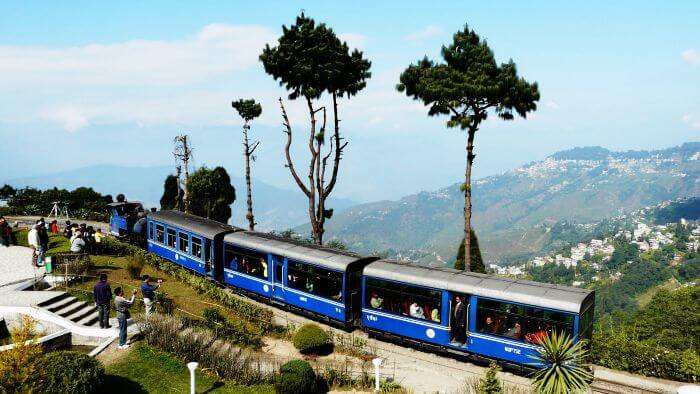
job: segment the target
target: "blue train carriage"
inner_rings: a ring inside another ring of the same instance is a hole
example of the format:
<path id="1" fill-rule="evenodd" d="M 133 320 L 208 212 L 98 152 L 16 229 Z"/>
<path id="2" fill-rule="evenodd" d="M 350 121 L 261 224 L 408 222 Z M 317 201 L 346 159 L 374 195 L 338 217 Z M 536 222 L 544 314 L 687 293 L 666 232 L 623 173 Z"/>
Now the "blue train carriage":
<path id="1" fill-rule="evenodd" d="M 330 323 L 346 327 L 350 327 L 360 319 L 361 303 L 360 284 L 362 268 L 369 262 L 377 259 L 362 257 L 352 253 L 296 242 L 269 234 L 245 231 L 226 234 L 223 245 L 224 283 L 302 313 Z"/>
<path id="2" fill-rule="evenodd" d="M 196 273 L 207 277 L 213 280 L 222 281 L 223 277 L 222 265 L 220 261 L 222 240 L 225 235 L 242 229 L 236 228 L 216 221 L 178 211 L 166 210 L 148 214 L 148 228 L 147 237 L 148 251 Z"/>
<path id="3" fill-rule="evenodd" d="M 502 362 L 534 367 L 531 356 L 536 354 L 539 338 L 554 330 L 571 335 L 575 341 L 583 339 L 590 340 L 592 327 L 594 292 L 588 290 L 492 276 L 443 268 L 434 268 L 380 259 L 364 268 L 362 324 L 367 331 L 376 335 L 412 342 L 437 350 L 498 360 Z"/>
<path id="4" fill-rule="evenodd" d="M 129 235 L 133 232 L 134 224 L 139 220 L 139 213 L 142 212 L 145 214 L 142 204 L 139 202 L 114 202 L 107 205 L 110 212 L 110 222 L 109 226 L 111 234 L 118 237 L 124 237 Z"/>

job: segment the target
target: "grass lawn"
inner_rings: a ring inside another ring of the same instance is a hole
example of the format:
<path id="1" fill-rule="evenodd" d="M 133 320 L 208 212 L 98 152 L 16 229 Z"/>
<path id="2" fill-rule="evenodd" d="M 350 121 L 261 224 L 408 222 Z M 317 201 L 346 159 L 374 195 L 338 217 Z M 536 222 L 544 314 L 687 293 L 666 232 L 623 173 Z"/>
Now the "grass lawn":
<path id="1" fill-rule="evenodd" d="M 145 345 L 138 345 L 123 357 L 106 367 L 107 374 L 105 388 L 101 391 L 105 393 L 189 393 L 189 372 L 185 364 L 176 358 Z M 275 393 L 273 385 L 241 386 L 213 378 L 198 371 L 196 375 L 196 393 Z"/>

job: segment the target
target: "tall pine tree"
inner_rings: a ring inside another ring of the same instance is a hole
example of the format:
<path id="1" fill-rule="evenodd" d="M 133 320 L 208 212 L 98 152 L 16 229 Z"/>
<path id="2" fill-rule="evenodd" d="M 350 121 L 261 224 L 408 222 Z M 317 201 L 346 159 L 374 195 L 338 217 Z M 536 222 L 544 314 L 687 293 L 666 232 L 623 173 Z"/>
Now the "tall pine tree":
<path id="1" fill-rule="evenodd" d="M 473 230 L 470 231 L 471 238 L 470 247 L 471 251 L 470 256 L 471 261 L 470 263 L 469 270 L 473 272 L 484 273 L 486 272 L 484 263 L 483 262 L 478 243 L 478 240 Z M 454 267 L 460 270 L 465 270 L 465 243 L 463 239 L 459 244 L 458 252 Z"/>

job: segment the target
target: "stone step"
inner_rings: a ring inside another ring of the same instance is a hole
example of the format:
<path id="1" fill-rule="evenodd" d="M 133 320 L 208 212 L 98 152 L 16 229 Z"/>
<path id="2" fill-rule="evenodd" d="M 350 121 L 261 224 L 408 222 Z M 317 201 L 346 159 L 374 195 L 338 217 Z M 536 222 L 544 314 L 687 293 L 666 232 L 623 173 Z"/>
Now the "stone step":
<path id="1" fill-rule="evenodd" d="M 47 308 L 64 300 L 69 297 L 68 293 L 64 292 L 61 292 L 60 294 L 52 298 L 42 302 L 37 305 L 43 308 Z"/>
<path id="2" fill-rule="evenodd" d="M 66 305 L 60 309 L 53 311 L 56 313 L 64 317 L 71 315 L 87 306 L 87 302 L 76 300 L 71 303 Z"/>
<path id="3" fill-rule="evenodd" d="M 68 296 L 62 298 L 56 302 L 43 306 L 42 307 L 49 310 L 53 312 L 55 312 L 77 301 L 76 297 Z"/>
<path id="4" fill-rule="evenodd" d="M 64 317 L 76 323 L 81 320 L 85 317 L 93 313 L 97 310 L 95 306 L 94 305 L 85 303 L 83 307 L 71 314 Z"/>
<path id="5" fill-rule="evenodd" d="M 98 322 L 99 318 L 99 315 L 97 310 L 96 310 L 91 313 L 87 315 L 80 320 L 76 322 L 77 324 L 85 326 L 96 326 Z"/>

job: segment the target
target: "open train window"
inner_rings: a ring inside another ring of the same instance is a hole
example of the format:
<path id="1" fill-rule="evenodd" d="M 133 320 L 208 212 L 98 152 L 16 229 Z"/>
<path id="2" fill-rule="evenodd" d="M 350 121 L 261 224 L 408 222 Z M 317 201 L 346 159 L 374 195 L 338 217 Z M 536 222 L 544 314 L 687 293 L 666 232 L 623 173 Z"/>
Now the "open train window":
<path id="1" fill-rule="evenodd" d="M 185 233 L 180 232 L 179 235 L 179 250 L 185 253 L 189 253 L 189 236 Z"/>
<path id="2" fill-rule="evenodd" d="M 309 264 L 303 263 L 298 261 L 288 260 L 287 273 L 287 287 L 288 287 L 336 301 L 343 301 L 342 289 L 343 281 L 343 273 L 330 270 Z"/>
<path id="3" fill-rule="evenodd" d="M 268 263 L 267 254 L 247 249 L 240 248 L 224 243 L 224 267 L 241 273 L 263 279 L 268 279 Z"/>
<path id="4" fill-rule="evenodd" d="M 365 286 L 366 306 L 376 310 L 379 310 L 398 315 L 408 316 L 413 318 L 432 321 L 437 323 L 441 322 L 440 310 L 441 310 L 441 290 L 432 289 L 373 278 L 367 277 Z"/>
<path id="5" fill-rule="evenodd" d="M 164 243 L 164 234 L 165 230 L 163 225 L 156 225 L 156 241 L 162 244 Z"/>
<path id="6" fill-rule="evenodd" d="M 172 229 L 167 229 L 167 245 L 170 247 L 175 248 L 177 243 L 177 238 L 176 231 Z"/>
<path id="7" fill-rule="evenodd" d="M 574 316 L 571 314 L 502 301 L 491 300 L 480 298 L 477 302 L 477 331 L 482 333 L 499 336 L 519 341 L 537 344 L 546 336 L 553 331 L 572 336 Z"/>
<path id="8" fill-rule="evenodd" d="M 191 250 L 192 248 L 191 254 L 197 258 L 201 258 L 202 256 L 202 241 L 200 238 L 196 237 L 192 237 L 192 245 Z"/>

